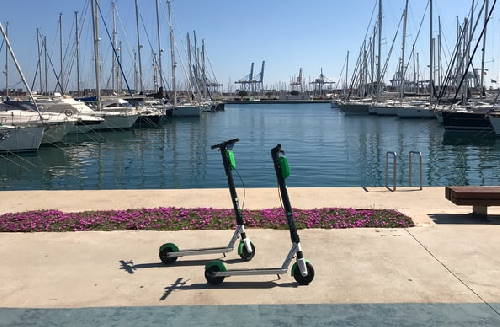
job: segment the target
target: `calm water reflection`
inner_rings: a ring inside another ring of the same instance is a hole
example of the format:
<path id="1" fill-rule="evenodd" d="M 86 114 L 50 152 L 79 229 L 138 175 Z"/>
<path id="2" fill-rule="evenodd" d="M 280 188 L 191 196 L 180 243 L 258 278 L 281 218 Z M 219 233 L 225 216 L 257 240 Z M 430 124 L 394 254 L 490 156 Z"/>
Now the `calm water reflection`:
<path id="1" fill-rule="evenodd" d="M 275 178 L 269 151 L 277 143 L 282 143 L 288 155 L 292 169 L 289 186 L 380 186 L 384 184 L 385 155 L 387 151 L 397 151 L 401 156 L 398 168 L 399 184 L 408 184 L 408 152 L 414 150 L 424 153 L 424 185 L 499 185 L 500 179 L 497 167 L 500 157 L 500 144 L 494 135 L 479 133 L 446 133 L 436 120 L 401 120 L 393 117 L 345 116 L 327 104 L 259 105 L 226 106 L 226 112 L 205 114 L 199 119 L 174 119 L 158 127 L 70 136 L 63 145 L 43 147 L 36 153 L 19 155 L 0 155 L 0 188 L 4 190 L 35 189 L 198 188 L 225 187 L 225 181 L 218 153 L 209 149 L 210 145 L 228 138 L 240 137 L 241 141 L 235 148 L 240 174 L 248 187 L 275 187 Z"/>

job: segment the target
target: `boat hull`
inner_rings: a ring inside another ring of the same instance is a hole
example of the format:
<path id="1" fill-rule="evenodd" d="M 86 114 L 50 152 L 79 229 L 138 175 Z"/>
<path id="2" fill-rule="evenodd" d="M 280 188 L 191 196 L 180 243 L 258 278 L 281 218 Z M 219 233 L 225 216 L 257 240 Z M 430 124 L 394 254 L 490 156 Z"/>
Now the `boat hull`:
<path id="1" fill-rule="evenodd" d="M 442 112 L 441 114 L 443 118 L 443 125 L 446 130 L 487 130 L 491 131 L 493 128 L 487 115 L 483 113 L 459 112 Z"/>
<path id="2" fill-rule="evenodd" d="M 341 111 L 345 113 L 347 115 L 368 115 L 370 106 L 369 104 L 368 104 L 347 103 L 341 104 L 339 107 Z"/>
<path id="3" fill-rule="evenodd" d="M 500 116 L 492 115 L 490 117 L 489 115 L 489 120 L 496 135 L 500 135 Z"/>
<path id="4" fill-rule="evenodd" d="M 422 118 L 435 119 L 434 111 L 430 109 L 426 108 L 410 107 L 401 107 L 396 109 L 398 118 Z"/>
<path id="5" fill-rule="evenodd" d="M 372 112 L 380 116 L 397 116 L 397 110 L 393 107 L 375 106 L 374 108 L 373 106 Z"/>
<path id="6" fill-rule="evenodd" d="M 443 124 L 443 116 L 441 111 L 437 111 L 434 113 L 437 120 L 440 124 Z"/>
<path id="7" fill-rule="evenodd" d="M 74 128 L 74 122 L 68 122 L 66 123 L 55 124 L 47 126 L 45 129 L 42 141 L 42 144 L 50 144 L 59 143 L 63 142 L 64 137 L 71 132 Z"/>
<path id="8" fill-rule="evenodd" d="M 105 120 L 104 122 L 100 124 L 95 128 L 96 130 L 115 129 L 130 129 L 138 119 L 138 115 L 107 115 L 103 117 Z"/>
<path id="9" fill-rule="evenodd" d="M 178 106 L 173 109 L 172 115 L 175 117 L 200 117 L 201 111 L 200 107 L 198 106 Z"/>
<path id="10" fill-rule="evenodd" d="M 0 128 L 0 152 L 17 152 L 36 151 L 41 145 L 44 133 L 44 127 L 17 127 L 8 129 Z"/>

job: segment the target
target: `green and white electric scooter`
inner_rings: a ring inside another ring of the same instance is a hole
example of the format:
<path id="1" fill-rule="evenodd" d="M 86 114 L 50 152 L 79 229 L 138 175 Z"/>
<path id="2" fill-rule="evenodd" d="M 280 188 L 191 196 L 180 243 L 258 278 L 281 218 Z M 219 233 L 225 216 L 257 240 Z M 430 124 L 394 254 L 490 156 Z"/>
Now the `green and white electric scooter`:
<path id="1" fill-rule="evenodd" d="M 165 264 L 170 264 L 176 261 L 179 257 L 212 254 L 224 254 L 233 251 L 237 240 L 241 237 L 238 247 L 238 255 L 245 261 L 249 261 L 255 256 L 255 246 L 246 235 L 244 227 L 244 219 L 239 206 L 239 202 L 233 178 L 232 171 L 236 169 L 236 163 L 234 153 L 232 149 L 235 143 L 239 142 L 239 139 L 233 139 L 222 143 L 214 145 L 210 148 L 220 150 L 223 164 L 227 180 L 236 220 L 236 228 L 232 237 L 227 246 L 211 248 L 191 249 L 181 250 L 173 243 L 164 243 L 159 249 L 159 256 L 161 261 Z"/>
<path id="2" fill-rule="evenodd" d="M 301 285 L 307 285 L 312 282 L 314 275 L 314 269 L 311 263 L 304 258 L 299 237 L 293 216 L 292 207 L 289 200 L 285 180 L 290 174 L 288 163 L 279 143 L 271 152 L 284 209 L 289 227 L 292 244 L 292 247 L 281 267 L 277 268 L 234 269 L 228 270 L 222 261 L 218 260 L 208 263 L 205 267 L 205 276 L 209 284 L 217 285 L 222 283 L 226 277 L 235 276 L 258 275 L 277 275 L 279 278 L 281 274 L 286 274 L 289 266 L 296 256 L 296 261 L 292 267 L 292 274 L 296 281 Z"/>

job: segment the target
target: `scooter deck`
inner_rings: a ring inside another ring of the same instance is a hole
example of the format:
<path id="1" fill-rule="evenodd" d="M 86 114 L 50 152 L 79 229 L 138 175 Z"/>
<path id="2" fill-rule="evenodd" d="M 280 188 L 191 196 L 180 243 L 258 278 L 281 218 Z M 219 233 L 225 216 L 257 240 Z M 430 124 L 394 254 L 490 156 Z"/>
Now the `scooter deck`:
<path id="1" fill-rule="evenodd" d="M 276 275 L 285 274 L 287 273 L 287 269 L 283 268 L 256 268 L 252 269 L 240 269 L 228 270 L 224 272 L 215 272 L 214 275 L 216 277 L 243 276 L 241 275 Z"/>
<path id="2" fill-rule="evenodd" d="M 225 253 L 230 252 L 234 250 L 234 248 L 230 247 L 214 247 L 212 248 L 187 249 L 175 252 L 170 252 L 166 255 L 169 257 L 177 257 L 188 256 L 201 255 L 208 254 Z"/>

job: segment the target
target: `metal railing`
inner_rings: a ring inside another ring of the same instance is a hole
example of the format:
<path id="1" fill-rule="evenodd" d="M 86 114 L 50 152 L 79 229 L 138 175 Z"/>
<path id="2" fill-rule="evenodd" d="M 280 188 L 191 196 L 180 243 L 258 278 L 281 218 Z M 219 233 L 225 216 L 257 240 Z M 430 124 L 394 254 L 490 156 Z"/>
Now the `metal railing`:
<path id="1" fill-rule="evenodd" d="M 398 160 L 399 158 L 397 152 L 390 151 L 386 153 L 385 178 L 385 187 L 394 193 L 397 189 L 397 176 Z M 413 188 L 413 157 L 418 155 L 419 165 L 419 190 L 423 190 L 423 172 L 422 153 L 418 151 L 409 151 L 409 186 Z M 391 156 L 393 159 L 392 183 L 392 187 L 389 186 L 389 160 Z"/>
<path id="2" fill-rule="evenodd" d="M 393 192 L 395 192 L 397 188 L 397 168 L 398 154 L 395 152 L 390 151 L 386 153 L 386 157 L 385 178 L 385 187 L 392 191 Z M 393 185 L 392 190 L 389 186 L 388 180 L 389 160 L 389 156 L 393 156 Z"/>
<path id="3" fill-rule="evenodd" d="M 413 167 L 412 163 L 412 159 L 413 155 L 417 155 L 419 159 L 419 189 L 422 190 L 423 188 L 423 177 L 422 158 L 422 153 L 417 151 L 410 151 L 409 154 L 409 186 L 412 187 L 412 167 Z"/>

